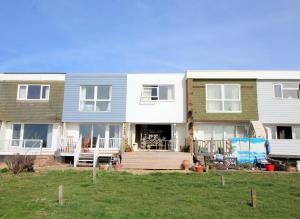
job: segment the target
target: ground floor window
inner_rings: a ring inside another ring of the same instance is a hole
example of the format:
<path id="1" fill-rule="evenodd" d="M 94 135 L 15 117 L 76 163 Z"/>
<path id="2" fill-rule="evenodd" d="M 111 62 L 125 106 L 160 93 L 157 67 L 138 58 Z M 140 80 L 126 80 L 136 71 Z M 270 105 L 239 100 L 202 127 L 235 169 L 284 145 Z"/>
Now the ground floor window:
<path id="1" fill-rule="evenodd" d="M 99 136 L 102 143 L 104 144 L 106 138 L 112 139 L 113 138 L 121 138 L 121 127 L 120 125 L 108 124 L 80 124 L 80 129 L 79 127 L 80 134 L 82 137 L 82 147 L 91 147 L 95 148 L 97 143 L 97 140 L 98 136 Z"/>
<path id="2" fill-rule="evenodd" d="M 51 124 L 13 124 L 12 129 L 12 140 L 11 145 L 14 146 L 21 146 L 21 145 L 25 147 L 40 147 L 40 143 L 38 142 L 42 141 L 42 147 L 45 148 L 50 148 L 52 143 L 52 135 L 53 125 Z"/>
<path id="3" fill-rule="evenodd" d="M 242 138 L 243 137 L 247 137 L 248 135 L 248 126 L 244 125 L 214 124 L 199 124 L 195 131 L 196 131 L 196 139 L 203 140 L 219 140 L 230 139 L 236 137 Z"/>
<path id="4" fill-rule="evenodd" d="M 286 125 L 282 126 L 282 125 L 278 126 L 266 126 L 268 133 L 268 138 L 273 139 L 300 139 L 300 126 Z"/>

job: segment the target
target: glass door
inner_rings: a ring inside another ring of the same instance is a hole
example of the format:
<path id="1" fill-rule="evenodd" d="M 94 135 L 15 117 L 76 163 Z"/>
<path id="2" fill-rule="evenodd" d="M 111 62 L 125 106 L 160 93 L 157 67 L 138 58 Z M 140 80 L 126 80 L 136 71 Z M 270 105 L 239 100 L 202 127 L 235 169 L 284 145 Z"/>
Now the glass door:
<path id="1" fill-rule="evenodd" d="M 80 134 L 82 137 L 82 148 L 87 148 L 91 147 L 91 143 L 92 129 L 92 124 L 80 124 Z"/>
<path id="2" fill-rule="evenodd" d="M 92 147 L 94 148 L 96 147 L 98 135 L 100 138 L 99 147 L 102 148 L 104 148 L 105 140 L 105 129 L 106 129 L 104 124 L 94 124 L 93 126 L 93 130 Z"/>

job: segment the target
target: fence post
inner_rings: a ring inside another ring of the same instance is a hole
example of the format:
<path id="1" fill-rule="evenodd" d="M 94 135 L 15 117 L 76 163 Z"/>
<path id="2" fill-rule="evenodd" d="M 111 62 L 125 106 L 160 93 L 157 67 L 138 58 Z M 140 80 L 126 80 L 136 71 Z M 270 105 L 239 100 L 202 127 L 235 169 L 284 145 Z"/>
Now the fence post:
<path id="1" fill-rule="evenodd" d="M 97 179 L 96 172 L 96 168 L 93 168 L 93 183 L 96 183 L 96 177 Z"/>
<path id="2" fill-rule="evenodd" d="M 224 186 L 225 186 L 225 179 L 223 175 L 221 177 L 221 185 Z"/>
<path id="3" fill-rule="evenodd" d="M 253 208 L 256 208 L 256 190 L 253 188 L 251 188 L 251 204 Z"/>
<path id="4" fill-rule="evenodd" d="M 60 205 L 63 205 L 64 201 L 64 197 L 63 196 L 64 190 L 63 185 L 60 185 L 58 189 L 58 200 Z"/>

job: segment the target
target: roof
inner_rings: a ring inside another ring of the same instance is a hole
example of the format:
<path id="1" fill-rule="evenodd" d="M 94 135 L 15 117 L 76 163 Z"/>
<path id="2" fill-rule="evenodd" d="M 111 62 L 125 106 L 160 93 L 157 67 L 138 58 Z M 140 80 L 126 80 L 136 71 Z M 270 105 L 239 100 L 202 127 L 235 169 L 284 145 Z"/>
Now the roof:
<path id="1" fill-rule="evenodd" d="M 296 80 L 300 80 L 300 71 L 278 70 L 188 70 L 187 73 L 187 78 L 202 79 L 248 79 L 269 80 L 273 79 Z"/>
<path id="2" fill-rule="evenodd" d="M 64 81 L 65 79 L 65 73 L 0 73 L 0 81 Z"/>

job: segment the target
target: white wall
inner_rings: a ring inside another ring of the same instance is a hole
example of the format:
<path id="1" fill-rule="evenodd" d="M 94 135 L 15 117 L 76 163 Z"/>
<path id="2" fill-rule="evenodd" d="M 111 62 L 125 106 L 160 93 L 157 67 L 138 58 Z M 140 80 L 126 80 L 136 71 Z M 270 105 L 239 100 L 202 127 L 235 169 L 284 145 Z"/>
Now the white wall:
<path id="1" fill-rule="evenodd" d="M 273 155 L 285 155 L 300 156 L 300 140 L 290 139 L 271 139 L 273 140 L 269 140 L 270 148 L 270 154 Z"/>
<path id="2" fill-rule="evenodd" d="M 127 91 L 126 122 L 147 124 L 152 123 L 182 123 L 186 122 L 186 92 L 185 94 L 186 87 L 185 74 L 170 74 L 164 73 L 166 74 L 128 74 L 127 81 Z M 142 87 L 144 84 L 149 85 L 171 84 L 175 85 L 175 101 L 157 101 L 149 103 L 141 103 Z"/>
<path id="3" fill-rule="evenodd" d="M 184 124 L 176 124 L 176 151 L 180 151 L 180 148 L 185 146 L 185 140 L 187 136 L 187 130 L 185 122 Z"/>
<path id="4" fill-rule="evenodd" d="M 258 80 L 257 83 L 258 108 L 260 122 L 264 123 L 273 124 L 300 124 L 300 99 L 279 99 L 275 98 L 274 93 L 274 88 L 274 83 L 286 82 L 283 80 Z M 300 83 L 300 81 L 295 80 Z"/>
<path id="5" fill-rule="evenodd" d="M 77 123 L 65 123 L 64 136 L 64 137 L 68 137 L 70 136 L 74 137 L 74 141 L 78 141 L 77 140 L 79 137 L 79 124 Z"/>

